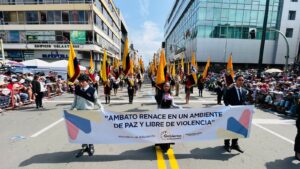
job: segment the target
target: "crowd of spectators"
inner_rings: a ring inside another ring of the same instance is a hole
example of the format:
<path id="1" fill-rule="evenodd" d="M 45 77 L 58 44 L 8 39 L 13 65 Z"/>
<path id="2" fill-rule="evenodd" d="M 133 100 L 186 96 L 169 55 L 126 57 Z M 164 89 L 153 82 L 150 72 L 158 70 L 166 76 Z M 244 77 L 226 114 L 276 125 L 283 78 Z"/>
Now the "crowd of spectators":
<path id="1" fill-rule="evenodd" d="M 29 73 L 14 73 L 7 71 L 9 72 L 4 72 L 0 74 L 0 112 L 6 109 L 11 109 L 20 108 L 24 105 L 30 104 L 34 102 L 36 96 L 33 91 L 32 82 L 35 76 L 38 77 L 38 81 L 40 84 L 40 90 L 46 98 L 50 98 L 57 95 L 61 95 L 63 92 L 67 91 L 67 86 L 66 81 L 63 80 L 62 77 L 52 72 L 46 75 L 40 72 L 35 74 Z"/>
<path id="2" fill-rule="evenodd" d="M 247 101 L 248 104 L 253 104 L 258 107 L 264 109 L 268 109 L 273 111 L 291 116 L 296 116 L 300 109 L 300 77 L 295 74 L 291 73 L 269 73 L 263 72 L 259 78 L 255 75 L 258 73 L 254 69 L 244 70 L 245 71 L 240 70 L 235 73 L 244 75 L 245 81 L 244 88 L 248 90 Z M 225 89 L 225 79 L 224 77 L 225 71 L 221 73 L 211 73 L 208 77 L 206 82 L 206 86 L 209 90 L 213 91 L 217 88 L 217 84 L 222 84 L 222 88 Z"/>

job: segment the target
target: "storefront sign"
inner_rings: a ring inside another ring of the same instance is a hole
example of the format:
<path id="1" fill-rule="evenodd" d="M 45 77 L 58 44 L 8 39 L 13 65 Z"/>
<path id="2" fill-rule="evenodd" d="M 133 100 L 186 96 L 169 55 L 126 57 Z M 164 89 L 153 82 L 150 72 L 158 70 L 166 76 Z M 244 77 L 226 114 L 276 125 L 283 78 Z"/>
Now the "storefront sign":
<path id="1" fill-rule="evenodd" d="M 69 44 L 34 44 L 33 48 L 44 49 L 53 49 L 57 48 L 62 49 L 66 48 L 64 49 L 69 49 Z M 82 46 L 75 44 L 73 44 L 73 47 L 75 48 L 79 48 Z"/>
<path id="2" fill-rule="evenodd" d="M 42 54 L 42 58 L 45 59 L 67 59 L 68 58 L 68 54 L 58 53 L 58 51 L 54 52 L 49 53 L 51 54 Z"/>

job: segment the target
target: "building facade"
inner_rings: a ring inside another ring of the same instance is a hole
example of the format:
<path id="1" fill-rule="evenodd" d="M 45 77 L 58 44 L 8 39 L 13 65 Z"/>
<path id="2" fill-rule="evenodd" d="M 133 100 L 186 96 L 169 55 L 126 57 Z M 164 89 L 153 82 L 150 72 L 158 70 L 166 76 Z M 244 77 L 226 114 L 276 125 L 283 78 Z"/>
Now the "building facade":
<path id="1" fill-rule="evenodd" d="M 120 58 L 121 52 L 121 22 L 119 9 L 117 9 L 112 0 L 0 0 L 0 37 L 4 40 L 5 57 L 9 59 L 16 60 L 42 59 L 47 61 L 67 59 L 69 54 L 69 44 L 72 40 L 77 57 L 81 65 L 85 66 L 89 65 L 90 54 L 96 63 L 96 68 L 99 69 L 99 63 L 103 54 L 104 47 L 108 52 L 108 56 L 112 58 Z"/>
<path id="2" fill-rule="evenodd" d="M 256 64 L 258 63 L 265 9 L 266 0 L 175 0 L 174 4 L 165 24 L 165 32 L 166 50 L 167 56 L 171 59 L 176 59 L 184 54 L 186 59 L 190 60 L 192 51 L 196 51 L 197 62 L 205 62 L 210 55 L 212 62 L 221 63 L 226 63 L 228 59 L 229 54 L 232 53 L 234 63 L 247 64 Z M 285 41 L 274 29 L 282 32 L 286 36 L 290 46 L 289 59 L 289 63 L 293 63 L 299 55 L 300 25 L 300 2 L 297 0 L 270 0 L 268 20 L 267 26 L 268 30 L 266 36 L 263 64 L 284 64 L 287 53 L 287 49 Z"/>

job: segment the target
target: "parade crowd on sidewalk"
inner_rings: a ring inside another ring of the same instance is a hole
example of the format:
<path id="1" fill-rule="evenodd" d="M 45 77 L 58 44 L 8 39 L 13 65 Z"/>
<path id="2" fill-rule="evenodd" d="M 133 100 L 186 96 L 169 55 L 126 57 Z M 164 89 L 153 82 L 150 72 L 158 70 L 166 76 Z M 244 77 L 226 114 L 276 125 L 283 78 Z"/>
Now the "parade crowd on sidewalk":
<path id="1" fill-rule="evenodd" d="M 0 74 L 0 110 L 1 112 L 6 109 L 22 109 L 22 106 L 30 104 L 36 102 L 36 108 L 42 108 L 43 106 L 41 101 L 43 97 L 48 98 L 55 96 L 59 96 L 68 90 L 67 86 L 67 82 L 60 76 L 53 72 L 50 72 L 46 75 L 42 72 L 34 74 L 32 73 L 15 73 L 8 71 Z"/>

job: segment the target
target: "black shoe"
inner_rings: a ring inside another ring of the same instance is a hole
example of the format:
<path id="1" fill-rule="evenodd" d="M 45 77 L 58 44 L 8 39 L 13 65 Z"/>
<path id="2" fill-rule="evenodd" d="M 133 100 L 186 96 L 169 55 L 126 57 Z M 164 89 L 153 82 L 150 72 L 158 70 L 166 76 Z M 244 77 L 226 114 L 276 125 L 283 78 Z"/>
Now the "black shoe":
<path id="1" fill-rule="evenodd" d="M 299 158 L 300 154 L 300 153 L 297 153 L 296 151 L 295 155 L 295 159 L 299 161 L 300 161 L 300 156 Z"/>
<path id="2" fill-rule="evenodd" d="M 232 145 L 231 148 L 232 149 L 237 151 L 241 153 L 245 153 L 244 152 L 240 147 L 239 145 Z"/>
<path id="3" fill-rule="evenodd" d="M 83 148 L 74 156 L 77 158 L 81 157 L 81 155 L 82 157 L 85 151 L 86 153 L 88 148 Z"/>
<path id="4" fill-rule="evenodd" d="M 228 152 L 230 153 L 231 151 L 231 147 L 228 145 L 224 145 L 224 149 Z"/>
<path id="5" fill-rule="evenodd" d="M 165 153 L 169 150 L 170 146 L 171 145 L 167 143 L 165 144 L 160 144 L 160 146 L 161 150 Z"/>
<path id="6" fill-rule="evenodd" d="M 88 149 L 88 151 L 87 151 L 89 156 L 93 156 L 94 152 L 95 152 L 94 147 L 93 145 L 90 145 Z"/>

